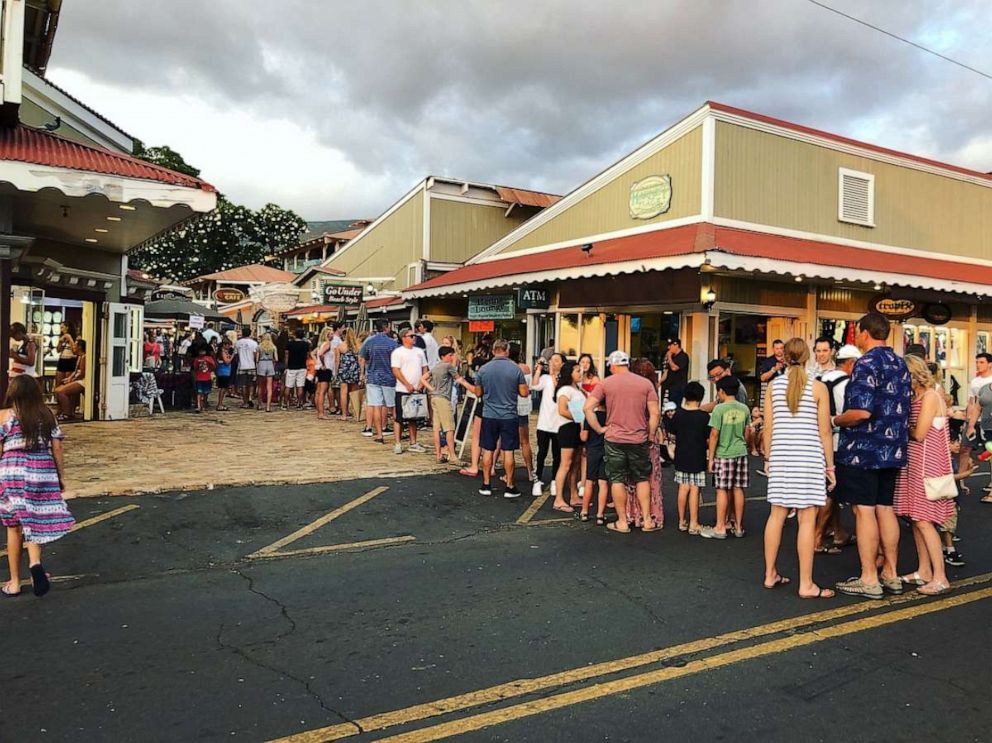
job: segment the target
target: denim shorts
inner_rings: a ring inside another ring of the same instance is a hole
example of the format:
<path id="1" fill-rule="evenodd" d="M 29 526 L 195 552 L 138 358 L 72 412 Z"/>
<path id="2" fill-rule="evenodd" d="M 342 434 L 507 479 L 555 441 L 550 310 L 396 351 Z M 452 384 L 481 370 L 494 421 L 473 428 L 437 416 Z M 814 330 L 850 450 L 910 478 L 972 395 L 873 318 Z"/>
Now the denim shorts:
<path id="1" fill-rule="evenodd" d="M 209 380 L 205 381 L 196 381 L 196 388 L 197 394 L 202 395 L 209 395 L 211 391 L 212 387 L 212 382 Z"/>
<path id="2" fill-rule="evenodd" d="M 371 407 L 379 407 L 383 406 L 390 407 L 395 407 L 396 399 L 396 394 L 394 386 L 366 384 L 366 404 Z"/>

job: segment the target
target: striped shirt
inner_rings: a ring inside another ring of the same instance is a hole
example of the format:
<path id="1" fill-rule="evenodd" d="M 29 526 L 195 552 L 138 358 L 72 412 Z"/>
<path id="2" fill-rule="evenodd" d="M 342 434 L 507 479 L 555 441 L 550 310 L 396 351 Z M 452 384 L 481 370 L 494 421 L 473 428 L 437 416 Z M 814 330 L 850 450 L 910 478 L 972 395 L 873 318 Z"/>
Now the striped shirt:
<path id="1" fill-rule="evenodd" d="M 787 402 L 788 375 L 777 377 L 770 382 L 772 394 L 772 441 L 769 456 L 769 473 L 768 500 L 770 504 L 793 508 L 801 508 L 824 505 L 826 496 L 826 477 L 824 452 L 818 426 L 817 403 L 813 394 L 814 379 L 809 378 L 802 394 L 796 415 L 790 411 Z"/>

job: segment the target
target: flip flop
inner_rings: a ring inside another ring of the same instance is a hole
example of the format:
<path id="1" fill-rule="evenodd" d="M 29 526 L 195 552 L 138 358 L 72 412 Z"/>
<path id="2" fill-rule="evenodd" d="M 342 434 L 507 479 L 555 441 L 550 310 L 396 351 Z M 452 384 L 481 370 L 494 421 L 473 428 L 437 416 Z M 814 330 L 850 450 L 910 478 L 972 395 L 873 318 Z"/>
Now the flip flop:
<path id="1" fill-rule="evenodd" d="M 0 589 L 0 594 L 5 598 L 15 598 L 21 595 L 21 591 L 13 592 L 8 591 L 6 585 L 3 585 Z"/>
<path id="2" fill-rule="evenodd" d="M 825 599 L 834 598 L 837 594 L 831 589 L 818 588 L 816 595 L 806 595 L 798 594 L 800 599 Z"/>
<path id="3" fill-rule="evenodd" d="M 32 578 L 33 591 L 35 596 L 44 596 L 50 589 L 50 584 L 48 576 L 41 563 L 37 563 L 29 568 Z"/>
<path id="4" fill-rule="evenodd" d="M 458 472 L 458 474 L 464 476 L 474 478 L 478 476 L 479 472 L 471 472 L 470 470 L 462 468 Z"/>
<path id="5" fill-rule="evenodd" d="M 618 528 L 616 522 L 611 522 L 606 525 L 607 529 L 613 532 L 618 533 L 625 534 L 630 533 L 630 529 L 623 530 Z"/>
<path id="6" fill-rule="evenodd" d="M 903 585 L 922 586 L 928 582 L 923 579 L 918 572 L 913 572 L 915 573 L 899 576 L 899 580 Z"/>
<path id="7" fill-rule="evenodd" d="M 763 584 L 764 588 L 770 590 L 778 587 L 784 585 L 791 583 L 791 579 L 787 577 L 783 576 L 779 574 L 776 577 L 772 585 Z"/>
<path id="8" fill-rule="evenodd" d="M 661 531 L 663 527 L 656 524 L 655 526 L 650 528 L 644 527 L 641 528 L 642 533 L 648 533 L 657 531 Z"/>
<path id="9" fill-rule="evenodd" d="M 819 554 L 828 554 L 832 555 L 841 554 L 842 550 L 840 546 L 836 544 L 832 544 L 830 545 L 823 545 L 815 549 L 815 552 Z"/>
<path id="10" fill-rule="evenodd" d="M 574 513 L 574 509 L 569 506 L 557 506 L 553 506 L 553 510 L 571 514 Z"/>

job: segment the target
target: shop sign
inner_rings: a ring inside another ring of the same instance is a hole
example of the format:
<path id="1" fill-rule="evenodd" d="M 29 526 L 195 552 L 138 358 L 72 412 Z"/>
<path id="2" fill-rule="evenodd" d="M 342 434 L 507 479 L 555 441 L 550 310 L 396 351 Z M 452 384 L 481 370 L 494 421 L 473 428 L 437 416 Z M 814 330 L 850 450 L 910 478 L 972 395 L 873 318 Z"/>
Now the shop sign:
<path id="1" fill-rule="evenodd" d="M 510 294 L 504 295 L 471 295 L 468 300 L 468 320 L 506 320 L 514 318 L 514 297 Z"/>
<path id="2" fill-rule="evenodd" d="M 904 320 L 917 314 L 918 308 L 917 303 L 910 299 L 898 298 L 887 296 L 880 296 L 873 299 L 869 305 L 869 310 L 880 314 L 893 321 Z"/>
<path id="3" fill-rule="evenodd" d="M 525 310 L 535 309 L 540 310 L 545 310 L 549 308 L 550 300 L 550 289 L 539 289 L 528 287 L 522 287 L 517 290 L 516 305 L 518 309 Z"/>
<path id="4" fill-rule="evenodd" d="M 932 325 L 943 325 L 950 321 L 952 314 L 951 308 L 945 304 L 941 303 L 933 303 L 925 306 L 923 313 L 923 317 Z"/>
<path id="5" fill-rule="evenodd" d="M 359 284 L 349 284 L 325 282 L 322 290 L 326 305 L 327 304 L 349 307 L 359 307 L 362 303 L 364 288 Z"/>
<path id="6" fill-rule="evenodd" d="M 630 216 L 635 219 L 650 219 L 670 210 L 672 191 L 671 176 L 668 174 L 658 176 L 650 176 L 631 184 L 629 202 Z"/>
<path id="7" fill-rule="evenodd" d="M 186 300 L 190 298 L 189 294 L 183 290 L 170 288 L 166 288 L 164 289 L 158 289 L 152 292 L 151 297 L 151 301 L 168 300 Z"/>
<path id="8" fill-rule="evenodd" d="M 190 315 L 188 324 L 189 328 L 194 329 L 202 329 L 205 324 L 205 320 L 204 316 L 200 315 Z"/>
<path id="9" fill-rule="evenodd" d="M 490 333 L 495 331 L 495 321 L 491 320 L 479 320 L 475 321 L 469 321 L 469 333 Z"/>
<path id="10" fill-rule="evenodd" d="M 243 290 L 236 288 L 218 288 L 213 293 L 213 298 L 220 304 L 231 304 L 244 300 L 246 296 Z"/>

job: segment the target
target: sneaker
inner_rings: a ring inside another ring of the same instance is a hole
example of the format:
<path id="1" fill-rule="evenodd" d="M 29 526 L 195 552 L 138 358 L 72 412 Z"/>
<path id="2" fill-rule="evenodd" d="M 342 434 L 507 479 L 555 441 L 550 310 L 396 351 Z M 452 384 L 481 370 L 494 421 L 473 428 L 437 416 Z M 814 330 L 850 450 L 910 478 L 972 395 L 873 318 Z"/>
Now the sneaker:
<path id="1" fill-rule="evenodd" d="M 361 436 L 370 438 L 374 436 L 374 431 L 370 428 L 363 428 L 361 432 Z"/>
<path id="2" fill-rule="evenodd" d="M 393 448 L 394 454 L 398 455 L 403 453 L 403 449 L 401 444 L 400 443 L 396 443 Z"/>
<path id="3" fill-rule="evenodd" d="M 425 447 L 424 447 L 418 443 L 414 443 L 408 447 L 408 451 L 416 453 L 423 453 L 427 451 Z"/>
<path id="4" fill-rule="evenodd" d="M 884 596 L 884 592 L 881 584 L 870 585 L 863 582 L 860 577 L 853 577 L 845 581 L 838 582 L 835 586 L 838 591 L 845 594 L 875 600 L 881 600 Z"/>
<path id="5" fill-rule="evenodd" d="M 903 586 L 902 582 L 898 577 L 892 578 L 887 578 L 879 574 L 879 579 L 884 592 L 894 595 L 899 595 L 903 593 Z"/>
<path id="6" fill-rule="evenodd" d="M 504 493 L 503 497 L 506 499 L 511 499 L 520 498 L 521 494 L 520 490 L 515 487 L 511 488 L 507 488 Z"/>
<path id="7" fill-rule="evenodd" d="M 713 527 L 707 526 L 701 528 L 699 531 L 699 536 L 708 539 L 714 539 L 723 540 L 727 539 L 727 532 L 717 532 Z"/>
<path id="8" fill-rule="evenodd" d="M 556 483 L 554 480 L 552 480 L 549 487 L 549 492 L 551 496 L 557 496 L 557 492 Z"/>
<path id="9" fill-rule="evenodd" d="M 490 484 L 482 484 L 478 490 L 479 495 L 488 497 L 492 496 L 493 492 Z"/>
<path id="10" fill-rule="evenodd" d="M 543 487 L 541 481 L 536 479 L 533 481 L 532 492 L 532 496 L 537 497 L 543 495 Z"/>
<path id="11" fill-rule="evenodd" d="M 959 552 L 955 551 L 945 553 L 944 560 L 946 564 L 957 567 L 965 566 L 966 564 Z"/>

